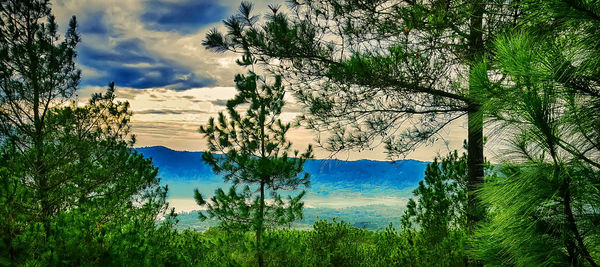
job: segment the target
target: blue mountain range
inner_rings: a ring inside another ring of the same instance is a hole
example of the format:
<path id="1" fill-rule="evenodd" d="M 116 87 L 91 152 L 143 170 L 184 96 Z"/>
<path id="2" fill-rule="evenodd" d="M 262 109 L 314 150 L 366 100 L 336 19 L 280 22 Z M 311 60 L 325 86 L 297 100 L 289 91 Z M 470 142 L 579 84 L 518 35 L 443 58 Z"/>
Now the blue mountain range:
<path id="1" fill-rule="evenodd" d="M 326 203 L 328 198 L 334 199 L 354 199 L 358 198 L 373 199 L 396 197 L 409 197 L 419 181 L 423 179 L 425 169 L 428 163 L 414 160 L 402 160 L 394 162 L 368 160 L 346 161 L 331 159 L 312 159 L 305 162 L 304 170 L 310 174 L 311 184 L 307 191 L 307 203 Z M 169 198 L 192 198 L 194 188 L 198 188 L 201 193 L 211 195 L 216 187 L 227 187 L 231 185 L 223 183 L 222 177 L 213 173 L 212 169 L 202 160 L 202 152 L 175 151 L 161 146 L 154 146 L 135 149 L 146 157 L 152 159 L 155 166 L 159 167 L 159 177 L 161 177 L 161 183 L 169 185 L 170 190 Z"/>

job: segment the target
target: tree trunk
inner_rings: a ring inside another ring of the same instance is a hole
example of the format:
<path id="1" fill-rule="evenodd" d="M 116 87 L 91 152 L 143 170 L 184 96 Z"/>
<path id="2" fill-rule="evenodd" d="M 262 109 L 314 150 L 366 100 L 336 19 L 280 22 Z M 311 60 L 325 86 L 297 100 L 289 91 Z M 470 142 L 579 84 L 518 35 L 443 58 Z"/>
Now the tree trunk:
<path id="1" fill-rule="evenodd" d="M 256 234 L 256 244 L 258 263 L 259 267 L 260 267 L 264 266 L 263 249 L 262 251 L 261 237 L 263 232 L 264 220 L 264 205 L 265 207 L 264 200 L 264 188 L 265 184 L 264 181 L 261 181 L 260 186 L 260 201 L 259 220 L 257 229 Z"/>
<path id="2" fill-rule="evenodd" d="M 51 208 L 49 203 L 48 180 L 46 168 L 44 161 L 44 147 L 43 135 L 44 127 L 40 112 L 40 89 L 37 83 L 37 75 L 33 73 L 31 74 L 34 85 L 33 87 L 34 93 L 33 105 L 34 119 L 34 128 L 35 130 L 33 138 L 34 159 L 32 169 L 33 167 L 34 178 L 37 184 L 39 192 L 38 192 L 40 200 L 41 218 L 46 236 L 45 237 L 47 241 L 50 233 L 50 226 Z M 29 55 L 33 57 L 36 55 Z"/>
<path id="3" fill-rule="evenodd" d="M 476 223 L 482 219 L 483 213 L 475 192 L 483 182 L 484 172 L 483 133 L 483 116 L 480 105 L 477 99 L 477 92 L 478 88 L 474 88 L 470 83 L 469 90 L 470 101 L 468 109 L 468 181 L 467 180 L 468 196 L 467 220 L 469 231 L 472 235 Z M 471 16 L 469 28 L 469 61 L 473 64 L 483 59 L 483 34 L 482 29 L 483 15 L 485 10 L 483 4 L 477 1 L 473 1 L 470 6 L 473 11 Z M 473 71 L 470 68 L 469 72 Z"/>
<path id="4" fill-rule="evenodd" d="M 468 179 L 467 183 L 468 193 L 467 221 L 470 235 L 473 233 L 476 223 L 483 219 L 483 214 L 482 207 L 480 207 L 476 192 L 480 187 L 483 182 L 484 172 L 483 138 L 483 116 L 479 106 L 475 106 L 468 114 Z"/>
<path id="5" fill-rule="evenodd" d="M 32 137 L 34 154 L 33 164 L 32 168 L 35 182 L 37 183 L 37 187 L 40 200 L 41 218 L 46 236 L 45 239 L 48 239 L 50 232 L 50 217 L 52 214 L 49 199 L 47 170 L 45 165 L 44 145 L 44 129 L 43 112 L 39 111 L 45 107 L 42 103 L 42 88 L 40 84 L 40 72 L 41 70 L 38 55 L 35 49 L 35 31 L 33 27 L 37 19 L 30 18 L 32 13 L 26 12 L 27 20 L 26 26 L 27 44 L 27 52 L 29 69 L 26 75 L 30 80 L 32 84 L 33 94 L 33 116 L 34 132 Z"/>
<path id="6" fill-rule="evenodd" d="M 591 256 L 587 248 L 579 231 L 572 211 L 571 204 L 571 199 L 569 186 L 570 182 L 566 178 L 563 184 L 563 191 L 565 215 L 567 220 L 567 225 L 577 244 L 576 248 L 578 247 L 579 252 L 591 266 L 596 267 L 598 266 L 594 260 Z M 578 261 L 575 256 L 574 264 Z"/>
<path id="7" fill-rule="evenodd" d="M 469 82 L 469 96 L 470 100 L 468 104 L 468 145 L 467 149 L 468 155 L 468 174 L 467 187 L 468 191 L 467 216 L 467 222 L 469 235 L 473 235 L 475 230 L 476 224 L 483 219 L 484 211 L 477 196 L 476 192 L 483 183 L 484 171 L 483 132 L 483 113 L 477 95 L 477 89 Z M 470 7 L 472 11 L 469 27 L 469 47 L 468 58 L 471 64 L 475 64 L 483 59 L 484 55 L 483 30 L 483 15 L 485 11 L 484 4 L 477 0 L 470 2 Z M 469 259 L 468 266 L 483 266 L 483 264 L 473 259 Z M 472 67 L 469 70 L 469 77 L 472 77 Z"/>
<path id="8" fill-rule="evenodd" d="M 261 236 L 263 232 L 264 224 L 265 193 L 264 187 L 268 179 L 261 175 L 260 188 L 260 200 L 259 219 L 257 231 L 256 235 L 257 241 L 257 253 L 258 263 L 259 267 L 263 267 L 264 265 L 263 253 L 261 241 Z M 265 116 L 266 112 L 264 103 L 261 103 L 261 108 L 260 112 L 259 121 L 261 144 L 261 159 L 267 158 L 265 146 Z"/>

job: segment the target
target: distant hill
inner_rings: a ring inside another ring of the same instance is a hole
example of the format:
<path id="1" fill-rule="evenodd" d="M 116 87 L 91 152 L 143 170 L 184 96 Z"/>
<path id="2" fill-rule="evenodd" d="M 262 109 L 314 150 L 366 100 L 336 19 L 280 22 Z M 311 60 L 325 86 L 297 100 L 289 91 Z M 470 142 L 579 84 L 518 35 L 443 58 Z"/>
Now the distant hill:
<path id="1" fill-rule="evenodd" d="M 203 179 L 216 177 L 209 166 L 202 161 L 202 152 L 175 151 L 163 146 L 153 146 L 151 147 L 136 148 L 137 151 L 141 153 L 147 158 L 151 158 L 155 166 L 158 167 L 161 178 L 169 180 L 195 180 L 199 178 Z"/>
<path id="2" fill-rule="evenodd" d="M 308 207 L 334 207 L 334 208 L 375 204 L 392 205 L 397 205 L 404 202 L 406 197 L 410 196 L 419 181 L 423 179 L 425 168 L 428 163 L 414 160 L 403 160 L 394 162 L 366 160 L 348 161 L 325 159 L 312 159 L 305 163 L 305 171 L 310 174 L 311 183 L 305 201 Z M 159 169 L 159 177 L 161 177 L 161 183 L 169 185 L 169 197 L 175 205 L 188 205 L 181 210 L 190 210 L 198 207 L 191 201 L 181 201 L 189 204 L 177 204 L 179 200 L 193 199 L 193 189 L 198 188 L 201 193 L 211 196 L 216 188 L 231 186 L 224 183 L 221 176 L 215 175 L 210 167 L 202 161 L 202 152 L 175 151 L 161 146 L 155 146 L 135 149 L 146 157 L 152 158 L 153 162 Z"/>
<path id="3" fill-rule="evenodd" d="M 415 160 L 402 160 L 394 162 L 369 160 L 347 161 L 328 159 L 312 159 L 307 161 L 304 167 L 306 172 L 310 173 L 312 182 L 340 184 L 340 186 L 347 184 L 367 184 L 400 188 L 414 185 L 423 179 L 425 168 L 428 163 Z M 207 164 L 202 161 L 202 152 L 177 151 L 161 146 L 137 148 L 136 150 L 148 158 L 152 158 L 153 162 L 159 169 L 159 174 L 163 180 L 208 180 L 212 181 L 216 178 L 220 179 Z"/>

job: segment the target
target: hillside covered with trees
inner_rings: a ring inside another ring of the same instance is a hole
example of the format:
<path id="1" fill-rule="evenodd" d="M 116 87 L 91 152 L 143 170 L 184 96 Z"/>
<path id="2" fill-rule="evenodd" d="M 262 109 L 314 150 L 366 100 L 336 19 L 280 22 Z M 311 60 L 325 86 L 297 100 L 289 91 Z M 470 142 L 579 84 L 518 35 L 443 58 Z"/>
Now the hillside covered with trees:
<path id="1" fill-rule="evenodd" d="M 227 185 L 210 194 L 189 188 L 201 209 L 196 218 L 215 222 L 215 226 L 203 231 L 178 229 L 179 217 L 167 202 L 168 187 L 161 185 L 154 162 L 136 151 L 129 103 L 115 99 L 119 84 L 107 81 L 108 87 L 83 102 L 77 96 L 82 73 L 76 64 L 81 37 L 75 15 L 62 36 L 48 0 L 4 0 L 0 2 L 0 219 L 0 264 L 8 266 L 514 266 L 598 266 L 600 262 L 600 43 L 600 2 L 588 0 L 443 0 L 291 0 L 287 6 L 269 5 L 266 14 L 255 14 L 251 2 L 242 2 L 238 11 L 206 35 L 202 45 L 209 51 L 239 56 L 237 63 L 245 72 L 234 76 L 236 96 L 226 102 L 225 109 L 197 130 L 209 146 L 201 159 Z M 361 152 L 383 144 L 390 160 L 398 159 L 420 146 L 434 141 L 448 124 L 463 117 L 467 122 L 464 150 L 433 159 L 399 218 L 382 231 L 367 230 L 339 220 L 317 220 L 308 231 L 290 228 L 304 217 L 304 200 L 312 179 L 304 164 L 314 156 L 311 145 L 298 152 L 289 140 L 291 128 L 301 126 L 319 133 L 314 145 L 334 153 L 346 151 Z M 292 95 L 305 111 L 293 124 L 281 119 L 287 95 Z M 491 164 L 483 153 L 489 138 L 501 143 L 499 162 Z"/>

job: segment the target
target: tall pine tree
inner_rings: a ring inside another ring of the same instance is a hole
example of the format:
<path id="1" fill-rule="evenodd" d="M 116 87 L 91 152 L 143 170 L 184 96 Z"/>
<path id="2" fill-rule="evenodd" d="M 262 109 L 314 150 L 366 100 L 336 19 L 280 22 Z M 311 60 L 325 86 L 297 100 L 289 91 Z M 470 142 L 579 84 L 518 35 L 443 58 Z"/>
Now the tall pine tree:
<path id="1" fill-rule="evenodd" d="M 497 33 L 516 25 L 520 13 L 518 2 L 497 0 L 479 1 L 468 0 L 446 1 L 408 1 L 386 0 L 351 1 L 328 0 L 324 1 L 294 0 L 290 1 L 292 16 L 281 13 L 278 6 L 271 6 L 272 12 L 263 24 L 257 24 L 258 17 L 250 15 L 251 5 L 244 2 L 240 8 L 240 14 L 224 22 L 229 30 L 225 35 L 215 30 L 207 36 L 211 46 L 222 51 L 241 52 L 250 49 L 269 69 L 294 84 L 293 89 L 298 100 L 310 108 L 304 119 L 305 125 L 322 133 L 326 137 L 319 142 L 331 151 L 354 150 L 361 151 L 384 143 L 390 157 L 394 158 L 411 151 L 421 144 L 437 139 L 439 131 L 455 120 L 466 116 L 468 123 L 468 187 L 469 191 L 467 216 L 471 230 L 483 214 L 483 209 L 477 205 L 476 190 L 483 181 L 484 171 L 483 138 L 483 116 L 481 108 L 485 100 L 471 83 L 472 66 L 486 59 L 490 45 Z"/>
<path id="2" fill-rule="evenodd" d="M 467 194 L 466 186 L 467 170 L 467 157 L 465 153 L 459 156 L 456 150 L 445 157 L 440 159 L 435 158 L 433 162 L 427 165 L 424 180 L 419 182 L 418 187 L 413 192 L 417 200 L 411 198 L 407 204 L 407 209 L 402 217 L 402 226 L 406 229 L 420 229 L 429 242 L 434 243 L 438 243 L 448 236 L 450 232 L 456 230 L 464 232 L 467 228 L 465 215 Z"/>
<path id="3" fill-rule="evenodd" d="M 215 218 L 221 222 L 221 226 L 227 229 L 250 230 L 256 232 L 256 249 L 258 265 L 264 266 L 263 233 L 270 227 L 287 225 L 302 217 L 304 189 L 309 185 L 309 174 L 302 171 L 305 160 L 312 157 L 312 149 L 310 145 L 306 152 L 301 154 L 297 150 L 290 154 L 292 143 L 285 138 L 292 124 L 282 122 L 279 116 L 285 103 L 284 99 L 285 91 L 279 76 L 275 77 L 273 85 L 269 85 L 265 79 L 250 71 L 247 76 L 239 74 L 235 77 L 237 96 L 227 102 L 227 116 L 220 112 L 217 118 L 210 118 L 208 124 L 198 130 L 208 139 L 208 151 L 203 154 L 203 160 L 211 166 L 215 173 L 224 175 L 225 181 L 232 182 L 233 186 L 227 192 L 219 188 L 211 199 L 206 201 L 196 188 L 195 197 L 198 204 L 207 208 L 206 213 L 200 212 L 200 219 Z M 246 53 L 238 63 L 243 66 L 253 66 L 255 60 L 252 54 Z M 240 114 L 239 110 L 248 107 Z"/>
<path id="4" fill-rule="evenodd" d="M 123 220 L 149 219 L 153 228 L 156 216 L 166 208 L 166 190 L 158 184 L 157 171 L 150 160 L 132 150 L 135 139 L 130 133 L 130 112 L 128 103 L 115 101 L 114 86 L 111 82 L 106 93 L 93 95 L 86 105 L 80 105 L 74 97 L 81 75 L 75 64 L 77 44 L 80 40 L 75 17 L 72 18 L 63 39 L 59 34 L 48 0 L 0 0 L 0 167 L 0 184 L 4 185 L 0 191 L 1 217 L 10 219 L 1 222 L 0 263 L 6 257 L 12 265 L 35 265 L 40 262 L 50 263 L 62 257 L 85 258 L 85 255 L 59 255 L 64 240 L 93 247 L 93 236 L 100 234 L 101 225 Z M 56 221 L 77 214 L 87 220 L 73 220 L 70 226 Z M 88 231 L 84 233 L 78 227 L 86 223 Z M 61 264 L 76 264 L 65 259 Z M 82 239 L 70 239 L 77 236 Z"/>
<path id="5" fill-rule="evenodd" d="M 495 43 L 495 56 L 492 64 L 504 73 L 504 79 L 493 80 L 483 75 L 477 75 L 476 84 L 486 88 L 490 101 L 486 110 L 501 128 L 501 132 L 511 149 L 504 156 L 502 175 L 482 188 L 482 200 L 490 206 L 490 218 L 480 232 L 476 252 L 484 261 L 495 264 L 533 266 L 546 265 L 597 266 L 600 261 L 600 216 L 598 203 L 600 203 L 600 137 L 600 83 L 597 78 L 600 73 L 600 51 L 597 41 L 600 37 L 600 6 L 595 1 L 548 1 L 529 0 L 521 2 L 526 23 L 517 31 L 501 36 Z M 487 66 L 483 65 L 478 68 L 482 72 L 487 72 Z"/>
<path id="6" fill-rule="evenodd" d="M 44 147 L 50 130 L 46 127 L 49 112 L 54 105 L 73 95 L 79 82 L 80 72 L 75 66 L 76 53 L 75 49 L 79 39 L 76 29 L 76 19 L 72 18 L 64 40 L 60 41 L 56 23 L 47 0 L 22 0 L 1 1 L 0 9 L 0 141 L 16 143 L 19 149 L 30 154 L 29 160 L 25 161 L 31 181 L 40 202 L 39 217 L 45 221 L 46 231 L 49 227 L 49 218 L 55 211 L 48 192 L 53 189 L 48 172 L 55 167 L 49 165 L 47 160 L 51 155 Z"/>

